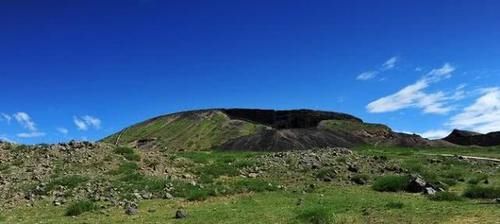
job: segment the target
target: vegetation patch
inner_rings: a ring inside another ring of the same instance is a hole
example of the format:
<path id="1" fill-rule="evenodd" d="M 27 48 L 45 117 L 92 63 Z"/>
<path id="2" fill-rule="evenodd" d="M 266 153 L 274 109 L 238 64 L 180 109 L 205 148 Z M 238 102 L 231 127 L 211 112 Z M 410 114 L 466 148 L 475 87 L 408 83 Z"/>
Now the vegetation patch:
<path id="1" fill-rule="evenodd" d="M 332 211 L 325 206 L 319 205 L 314 205 L 316 206 L 308 207 L 298 212 L 296 219 L 302 223 L 319 224 L 329 224 L 334 223 L 334 215 Z"/>
<path id="2" fill-rule="evenodd" d="M 139 154 L 136 153 L 134 149 L 127 147 L 117 147 L 116 149 L 115 147 L 114 153 L 124 156 L 124 158 L 130 161 L 140 161 L 141 158 Z"/>
<path id="3" fill-rule="evenodd" d="M 405 205 L 401 202 L 390 202 L 386 204 L 386 207 L 390 209 L 402 209 L 404 206 Z"/>
<path id="4" fill-rule="evenodd" d="M 428 196 L 430 200 L 437 201 L 462 201 L 463 199 L 462 197 L 457 194 L 452 192 L 448 192 L 444 191 L 445 192 L 438 192 L 433 195 L 430 195 Z"/>
<path id="5" fill-rule="evenodd" d="M 470 186 L 465 190 L 464 195 L 465 197 L 475 199 L 491 199 L 500 198 L 500 188 L 498 187 L 485 187 L 473 185 L 474 186 Z"/>
<path id="6" fill-rule="evenodd" d="M 372 186 L 373 189 L 377 191 L 384 192 L 393 192 L 404 191 L 407 187 L 409 181 L 409 177 L 407 176 L 394 176 L 390 175 L 392 176 L 384 176 L 377 178 Z"/>
<path id="7" fill-rule="evenodd" d="M 52 190 L 59 186 L 63 186 L 69 189 L 72 189 L 77 187 L 81 184 L 86 182 L 90 179 L 89 178 L 84 176 L 78 175 L 68 175 L 70 176 L 65 176 L 53 179 L 47 184 L 46 189 L 47 192 Z"/>
<path id="8" fill-rule="evenodd" d="M 469 184 L 476 185 L 483 181 L 483 182 L 488 180 L 488 175 L 484 174 L 479 174 L 477 175 L 476 175 L 469 179 L 467 183 Z"/>
<path id="9" fill-rule="evenodd" d="M 86 212 L 89 212 L 97 210 L 99 207 L 94 202 L 87 200 L 81 200 L 73 203 L 68 207 L 67 208 L 65 214 L 67 216 L 77 216 L 82 214 Z"/>

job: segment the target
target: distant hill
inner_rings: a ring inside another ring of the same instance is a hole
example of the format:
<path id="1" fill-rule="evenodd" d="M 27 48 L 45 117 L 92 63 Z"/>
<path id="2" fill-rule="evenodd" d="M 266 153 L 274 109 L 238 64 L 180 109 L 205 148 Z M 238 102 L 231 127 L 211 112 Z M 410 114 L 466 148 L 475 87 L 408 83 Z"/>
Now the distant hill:
<path id="1" fill-rule="evenodd" d="M 115 144 L 125 144 L 140 148 L 160 148 L 168 150 L 184 150 L 189 151 L 214 149 L 237 150 L 275 151 L 286 150 L 301 150 L 319 147 L 351 147 L 364 144 L 400 146 L 443 146 L 449 144 L 442 141 L 433 141 L 425 139 L 419 136 L 393 132 L 389 127 L 379 124 L 364 123 L 361 119 L 351 115 L 343 113 L 302 109 L 298 110 L 229 109 L 208 109 L 193 111 L 181 112 L 157 117 L 137 124 L 127 128 L 104 139 L 102 141 Z"/>
<path id="2" fill-rule="evenodd" d="M 500 145 L 500 132 L 492 132 L 487 134 L 483 134 L 479 133 L 455 129 L 451 134 L 443 139 L 444 140 L 454 144 L 460 145 L 464 145 L 468 146 L 472 145 L 481 146 L 495 146 Z"/>

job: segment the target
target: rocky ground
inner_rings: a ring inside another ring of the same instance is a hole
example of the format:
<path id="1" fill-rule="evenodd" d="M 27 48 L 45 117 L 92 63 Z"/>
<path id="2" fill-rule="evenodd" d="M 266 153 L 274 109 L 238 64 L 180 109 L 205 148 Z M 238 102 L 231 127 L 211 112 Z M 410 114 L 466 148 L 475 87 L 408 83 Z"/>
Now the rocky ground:
<path id="1" fill-rule="evenodd" d="M 54 206 L 63 206 L 72 201 L 87 199 L 101 203 L 103 207 L 116 206 L 123 207 L 127 213 L 133 214 L 138 201 L 156 198 L 169 199 L 179 197 L 197 200 L 211 195 L 239 193 L 247 190 L 245 184 L 266 185 L 263 189 L 276 190 L 284 190 L 289 186 L 300 184 L 307 186 L 313 186 L 319 182 L 331 183 L 347 185 L 352 184 L 367 184 L 370 180 L 370 176 L 388 173 L 404 173 L 405 171 L 396 164 L 388 162 L 382 157 L 373 156 L 360 156 L 345 148 L 331 148 L 292 152 L 252 153 L 247 154 L 227 152 L 214 153 L 208 152 L 172 153 L 155 150 L 138 150 L 101 143 L 72 141 L 68 143 L 30 146 L 13 144 L 2 142 L 0 148 L 0 209 L 8 209 L 20 206 L 31 206 L 38 200 L 50 200 Z"/>
<path id="2" fill-rule="evenodd" d="M 319 188 L 336 186 L 344 188 L 352 186 L 377 185 L 384 178 L 404 181 L 395 187 L 393 182 L 373 189 L 383 191 L 402 191 L 432 195 L 448 190 L 452 186 L 458 186 L 466 182 L 496 189 L 500 167 L 497 161 L 479 160 L 463 156 L 450 157 L 424 154 L 416 154 L 408 149 L 393 154 L 365 151 L 354 151 L 344 148 L 322 148 L 300 151 L 270 152 L 245 152 L 211 151 L 183 152 L 143 148 L 132 148 L 105 143 L 99 143 L 71 141 L 67 143 L 49 145 L 45 144 L 32 146 L 12 144 L 4 142 L 0 142 L 0 211 L 7 211 L 23 207 L 35 207 L 40 202 L 50 202 L 50 206 L 68 208 L 78 202 L 87 202 L 99 206 L 99 211 L 104 212 L 119 208 L 126 214 L 133 216 L 145 208 L 138 207 L 142 201 L 162 199 L 166 200 L 190 202 L 256 192 L 280 191 L 301 195 L 309 194 Z M 186 218 L 185 210 L 176 211 L 175 217 Z M 463 187 L 453 188 L 462 191 Z"/>

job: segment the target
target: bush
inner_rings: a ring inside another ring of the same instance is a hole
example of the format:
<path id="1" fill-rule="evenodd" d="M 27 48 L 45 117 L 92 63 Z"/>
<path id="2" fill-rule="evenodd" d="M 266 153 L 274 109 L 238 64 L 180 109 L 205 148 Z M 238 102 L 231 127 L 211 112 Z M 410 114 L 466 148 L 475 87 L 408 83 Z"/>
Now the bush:
<path id="1" fill-rule="evenodd" d="M 433 195 L 429 195 L 429 199 L 431 200 L 438 201 L 460 201 L 464 199 L 455 193 L 451 192 L 437 192 L 437 193 Z"/>
<path id="2" fill-rule="evenodd" d="M 352 181 L 357 184 L 361 184 L 362 185 L 368 183 L 370 179 L 370 176 L 366 174 L 358 174 L 354 175 L 351 179 L 351 181 Z"/>
<path id="3" fill-rule="evenodd" d="M 81 200 L 73 203 L 66 209 L 65 215 L 68 216 L 77 216 L 83 213 L 93 211 L 98 209 L 99 207 L 94 203 L 88 200 Z"/>
<path id="4" fill-rule="evenodd" d="M 404 206 L 405 205 L 401 202 L 390 202 L 386 204 L 386 207 L 392 209 L 402 209 Z"/>
<path id="5" fill-rule="evenodd" d="M 475 186 L 470 186 L 465 190 L 464 195 L 464 196 L 468 198 L 479 199 L 481 198 L 486 199 L 491 199 L 500 198 L 500 188 L 490 187 L 485 187 L 477 186 L 473 185 Z"/>
<path id="6" fill-rule="evenodd" d="M 484 181 L 488 179 L 488 176 L 484 174 L 480 174 L 480 175 L 475 176 L 470 179 L 469 179 L 468 183 L 473 185 L 477 185 L 479 182 Z"/>
<path id="7" fill-rule="evenodd" d="M 300 211 L 296 219 L 304 223 L 319 224 L 327 224 L 334 223 L 334 218 L 333 214 L 330 210 L 325 207 L 320 205 L 316 205 L 316 206 L 304 209 L 305 210 Z"/>
<path id="8" fill-rule="evenodd" d="M 116 149 L 115 147 L 114 153 L 121 155 L 125 157 L 125 159 L 132 161 L 138 161 L 141 159 L 139 154 L 137 154 L 134 150 L 134 149 L 126 147 L 117 147 Z"/>
<path id="9" fill-rule="evenodd" d="M 58 186 L 63 186 L 70 189 L 77 187 L 81 184 L 86 182 L 90 179 L 88 177 L 77 175 L 71 175 L 69 176 L 65 176 L 51 180 L 47 185 L 46 191 L 47 190 L 48 191 L 52 190 Z"/>
<path id="10" fill-rule="evenodd" d="M 374 190 L 384 192 L 394 192 L 403 191 L 406 189 L 409 182 L 409 177 L 407 176 L 382 176 L 384 177 L 379 177 L 374 183 L 372 187 Z"/>

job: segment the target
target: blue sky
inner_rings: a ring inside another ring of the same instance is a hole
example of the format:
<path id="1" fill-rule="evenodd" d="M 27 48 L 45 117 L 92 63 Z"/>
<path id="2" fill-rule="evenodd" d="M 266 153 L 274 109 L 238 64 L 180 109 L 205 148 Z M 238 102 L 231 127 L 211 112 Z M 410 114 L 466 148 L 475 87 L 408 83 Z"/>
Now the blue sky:
<path id="1" fill-rule="evenodd" d="M 0 76 L 2 91 L 0 109 L 0 138 L 23 143 L 57 142 L 72 139 L 97 140 L 129 125 L 157 115 L 190 109 L 220 107 L 272 108 L 279 109 L 306 108 L 346 112 L 361 117 L 366 121 L 389 124 L 395 130 L 423 134 L 428 137 L 440 137 L 455 127 L 486 132 L 500 129 L 500 13 L 500 2 L 492 0 L 476 1 L 445 0 L 439 1 L 356 1 L 158 1 L 154 0 L 86 1 L 27 1 L 1 1 L 0 6 Z"/>

